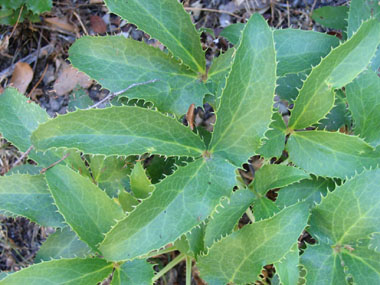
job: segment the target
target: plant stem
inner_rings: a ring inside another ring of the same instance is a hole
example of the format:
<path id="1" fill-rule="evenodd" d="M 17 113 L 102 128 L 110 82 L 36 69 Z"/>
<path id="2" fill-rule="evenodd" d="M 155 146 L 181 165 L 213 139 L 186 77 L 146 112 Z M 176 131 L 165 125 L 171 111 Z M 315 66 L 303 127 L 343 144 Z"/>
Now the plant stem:
<path id="1" fill-rule="evenodd" d="M 250 206 L 246 211 L 246 213 L 248 217 L 251 221 L 253 223 L 255 222 L 255 218 L 250 208 Z"/>
<path id="2" fill-rule="evenodd" d="M 188 256 L 186 256 L 186 285 L 191 285 L 192 269 L 192 257 Z"/>
<path id="3" fill-rule="evenodd" d="M 156 281 L 168 272 L 185 258 L 186 256 L 186 255 L 182 253 L 179 255 L 168 264 L 159 272 L 152 278 L 152 282 L 154 282 Z"/>
<path id="4" fill-rule="evenodd" d="M 143 257 L 145 259 L 152 257 L 158 256 L 163 254 L 171 252 L 176 250 L 178 249 L 174 246 L 170 246 L 172 247 L 167 248 L 157 251 L 152 252 Z"/>

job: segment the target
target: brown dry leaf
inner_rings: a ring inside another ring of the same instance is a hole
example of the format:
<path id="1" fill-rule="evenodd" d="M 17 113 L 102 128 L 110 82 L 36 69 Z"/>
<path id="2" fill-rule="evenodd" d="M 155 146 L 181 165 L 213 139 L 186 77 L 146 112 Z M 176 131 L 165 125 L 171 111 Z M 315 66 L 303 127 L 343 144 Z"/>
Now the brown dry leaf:
<path id="1" fill-rule="evenodd" d="M 19 90 L 20 93 L 24 94 L 33 78 L 33 71 L 29 64 L 28 64 L 24 62 L 17 62 L 15 66 L 12 77 L 10 81 L 10 84 Z"/>
<path id="2" fill-rule="evenodd" d="M 90 22 L 92 29 L 95 33 L 102 34 L 107 32 L 107 26 L 103 19 L 99 16 L 95 15 L 91 15 L 93 16 L 90 16 Z"/>
<path id="3" fill-rule="evenodd" d="M 4 88 L 0 86 L 0 95 L 3 93 L 4 89 Z"/>
<path id="4" fill-rule="evenodd" d="M 90 0 L 90 4 L 98 4 L 103 3 L 103 0 Z"/>
<path id="5" fill-rule="evenodd" d="M 88 88 L 92 85 L 92 81 L 88 76 L 74 68 L 70 65 L 66 63 L 63 63 L 61 67 L 61 71 L 57 79 L 54 84 L 54 91 L 55 89 L 57 95 L 60 96 L 67 94 L 73 90 L 77 85 L 79 85 L 84 88 Z"/>
<path id="6" fill-rule="evenodd" d="M 76 27 L 68 22 L 67 19 L 63 18 L 54 17 L 50 18 L 44 18 L 44 21 L 48 23 L 54 27 L 52 28 L 57 28 L 63 30 L 74 33 L 76 32 Z"/>

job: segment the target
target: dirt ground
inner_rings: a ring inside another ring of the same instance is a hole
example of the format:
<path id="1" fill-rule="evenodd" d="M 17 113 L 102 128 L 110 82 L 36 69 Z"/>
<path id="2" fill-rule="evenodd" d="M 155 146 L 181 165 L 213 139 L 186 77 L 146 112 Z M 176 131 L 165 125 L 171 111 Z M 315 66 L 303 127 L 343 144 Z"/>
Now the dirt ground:
<path id="1" fill-rule="evenodd" d="M 157 46 L 157 42 L 118 17 L 109 13 L 101 0 L 55 0 L 52 11 L 41 15 L 41 21 L 36 23 L 25 21 L 15 26 L 0 26 L 0 91 L 10 84 L 12 76 L 18 76 L 20 80 L 29 83 L 24 88 L 24 93 L 32 100 L 40 104 L 53 118 L 57 113 L 62 114 L 67 112 L 71 97 L 80 94 L 87 94 L 95 103 L 107 95 L 107 91 L 95 84 L 84 75 L 78 76 L 71 68 L 67 61 L 69 48 L 76 39 L 86 34 L 92 35 L 119 34 Z M 207 33 L 202 33 L 202 42 L 209 62 L 223 50 L 227 49 L 229 44 L 225 39 L 217 37 L 223 28 L 233 23 L 246 21 L 252 13 L 259 12 L 266 18 L 271 26 L 278 28 L 292 28 L 324 30 L 312 21 L 311 14 L 314 9 L 327 5 L 346 5 L 348 0 L 204 0 L 183 0 L 185 8 L 191 13 L 197 28 L 205 27 L 213 30 L 215 37 Z M 54 229 L 42 228 L 24 218 L 13 218 L 0 216 L 0 272 L 16 271 L 33 263 L 33 259 L 41 244 Z M 22 154 L 8 142 L 0 137 L 0 175 L 7 173 Z M 166 279 L 160 279 L 158 284 L 184 284 L 185 272 L 185 264 L 180 264 L 166 275 Z M 27 62 L 29 67 L 18 70 L 14 68 L 19 61 Z M 154 261 L 161 264 L 167 264 L 169 256 L 163 256 Z M 195 284 L 202 284 L 195 271 Z"/>

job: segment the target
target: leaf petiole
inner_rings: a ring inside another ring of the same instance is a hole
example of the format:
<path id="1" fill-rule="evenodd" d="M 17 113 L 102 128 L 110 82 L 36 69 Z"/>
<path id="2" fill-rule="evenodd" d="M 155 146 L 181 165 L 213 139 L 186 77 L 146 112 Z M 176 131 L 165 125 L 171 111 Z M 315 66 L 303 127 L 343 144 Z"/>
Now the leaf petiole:
<path id="1" fill-rule="evenodd" d="M 173 260 L 168 264 L 159 272 L 152 278 L 152 281 L 153 283 L 163 276 L 168 272 L 174 267 L 182 261 L 186 256 L 186 255 L 182 253 L 179 255 Z"/>

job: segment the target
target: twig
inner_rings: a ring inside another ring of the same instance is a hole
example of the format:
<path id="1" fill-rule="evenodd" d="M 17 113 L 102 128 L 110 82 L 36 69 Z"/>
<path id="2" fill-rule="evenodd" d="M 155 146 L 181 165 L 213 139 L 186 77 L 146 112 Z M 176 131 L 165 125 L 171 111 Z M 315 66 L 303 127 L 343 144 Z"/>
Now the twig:
<path id="1" fill-rule="evenodd" d="M 151 83 L 153 83 L 159 81 L 158 79 L 155 79 L 144 82 L 132 84 L 126 88 L 117 92 L 111 92 L 104 98 L 98 102 L 86 109 L 92 109 L 97 107 L 103 103 L 111 100 L 119 95 L 124 93 L 130 89 L 137 86 L 145 85 Z"/>
<path id="2" fill-rule="evenodd" d="M 0 81 L 4 78 L 9 76 L 12 74 L 17 63 L 14 64 L 0 72 Z M 19 60 L 18 62 L 25 62 L 29 64 L 30 64 L 36 60 L 38 52 L 36 51 Z M 46 54 L 49 55 L 53 52 L 54 48 L 52 45 L 48 45 L 40 49 L 39 57 L 41 57 Z"/>
<path id="3" fill-rule="evenodd" d="M 230 15 L 239 19 L 243 19 L 244 18 L 228 11 L 222 10 L 213 9 L 207 8 L 189 7 L 185 7 L 185 10 L 190 11 L 202 11 L 218 13 L 222 14 L 226 14 Z"/>
<path id="4" fill-rule="evenodd" d="M 44 173 L 51 168 L 55 166 L 67 158 L 70 154 L 71 153 L 68 153 L 66 154 L 59 160 L 53 163 L 49 166 L 45 168 L 43 168 L 40 172 L 40 174 L 43 174 Z"/>
<path id="5" fill-rule="evenodd" d="M 37 66 L 38 60 L 38 59 L 40 51 L 41 46 L 42 32 L 40 31 L 38 43 L 37 50 L 37 59 L 34 63 L 33 68 L 33 72 L 34 74 Z"/>
<path id="6" fill-rule="evenodd" d="M 34 90 L 36 89 L 43 79 L 46 73 L 48 68 L 48 64 L 47 64 L 39 80 L 38 81 L 31 90 L 28 94 L 27 97 L 30 98 L 33 93 Z"/>
<path id="7" fill-rule="evenodd" d="M 11 168 L 15 167 L 16 166 L 21 163 L 24 158 L 27 157 L 33 148 L 33 145 L 29 147 L 26 152 L 23 153 L 20 158 L 18 158 L 16 162 L 13 164 Z"/>
<path id="8" fill-rule="evenodd" d="M 78 20 L 84 32 L 87 36 L 89 35 L 86 28 L 83 23 L 79 15 L 74 11 L 73 12 L 73 13 Z"/>
<path id="9" fill-rule="evenodd" d="M 19 22 L 24 6 L 22 4 L 20 11 L 16 22 L 12 30 L 9 38 L 11 38 L 13 35 Z"/>

